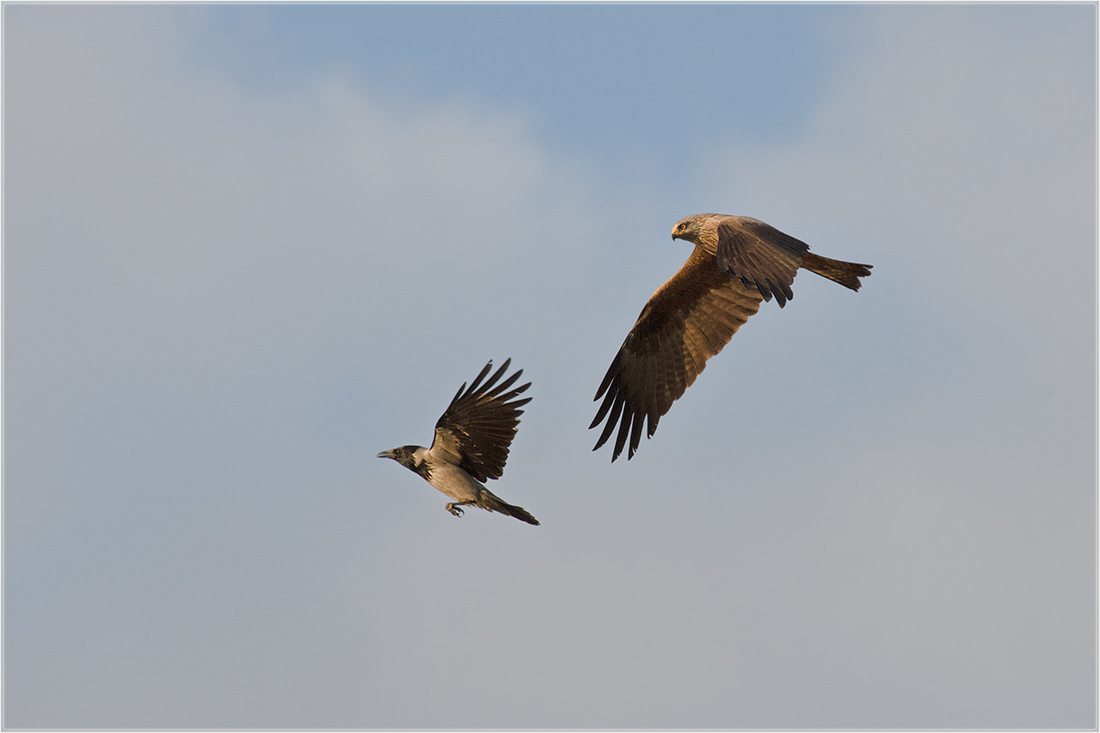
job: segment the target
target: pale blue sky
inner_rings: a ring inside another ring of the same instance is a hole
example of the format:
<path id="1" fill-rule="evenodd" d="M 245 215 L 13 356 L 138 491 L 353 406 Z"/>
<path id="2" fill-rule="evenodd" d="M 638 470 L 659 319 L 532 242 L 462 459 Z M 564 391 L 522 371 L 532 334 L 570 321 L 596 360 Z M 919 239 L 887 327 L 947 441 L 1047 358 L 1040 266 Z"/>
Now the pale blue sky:
<path id="1" fill-rule="evenodd" d="M 42 5 L 4 4 L 4 728 L 590 728 L 1096 728 L 1096 5 Z M 644 301 L 689 255 L 668 233 L 679 217 L 704 210 L 754 216 L 806 241 L 818 254 L 875 265 L 859 294 L 803 273 L 787 308 L 765 303 L 628 462 L 592 450 L 595 388 Z M 536 515 L 542 527 L 475 510 L 456 520 L 428 484 L 375 453 L 404 443 L 426 443 L 446 401 L 488 361 L 510 358 L 534 384 L 505 475 L 492 490 Z"/>
<path id="2" fill-rule="evenodd" d="M 250 5 L 216 7 L 212 26 L 192 51 L 192 62 L 229 72 L 245 89 L 266 90 L 300 87 L 327 70 L 341 68 L 378 94 L 416 104 L 443 99 L 471 99 L 500 108 L 523 110 L 542 144 L 623 157 L 650 155 L 669 170 L 683 170 L 682 157 L 715 138 L 728 135 L 731 127 L 769 142 L 799 134 L 823 90 L 823 82 L 847 48 L 843 41 L 858 30 L 861 15 L 854 7 L 777 5 L 462 5 L 296 6 L 277 13 L 260 14 Z M 688 105 L 706 107 L 708 117 L 684 114 Z"/>

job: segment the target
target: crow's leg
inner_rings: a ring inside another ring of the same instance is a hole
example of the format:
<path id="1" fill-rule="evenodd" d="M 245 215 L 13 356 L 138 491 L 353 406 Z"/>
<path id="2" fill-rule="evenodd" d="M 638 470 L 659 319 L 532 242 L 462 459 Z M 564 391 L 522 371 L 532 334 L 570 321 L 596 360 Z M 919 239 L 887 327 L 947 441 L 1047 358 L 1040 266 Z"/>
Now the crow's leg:
<path id="1" fill-rule="evenodd" d="M 455 516 L 461 517 L 463 514 L 462 506 L 474 504 L 476 500 L 468 500 L 460 502 L 450 503 L 444 505 L 446 509 Z"/>

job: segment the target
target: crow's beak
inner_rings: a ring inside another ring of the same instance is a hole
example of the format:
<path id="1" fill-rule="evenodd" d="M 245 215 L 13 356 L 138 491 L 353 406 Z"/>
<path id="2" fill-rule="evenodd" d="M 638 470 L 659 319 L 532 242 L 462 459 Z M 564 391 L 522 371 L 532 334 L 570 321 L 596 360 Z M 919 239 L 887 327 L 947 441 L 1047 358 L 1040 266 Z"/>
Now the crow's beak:
<path id="1" fill-rule="evenodd" d="M 391 451 L 387 450 L 381 452 L 376 455 L 377 458 L 386 458 L 395 459 L 394 455 Z"/>

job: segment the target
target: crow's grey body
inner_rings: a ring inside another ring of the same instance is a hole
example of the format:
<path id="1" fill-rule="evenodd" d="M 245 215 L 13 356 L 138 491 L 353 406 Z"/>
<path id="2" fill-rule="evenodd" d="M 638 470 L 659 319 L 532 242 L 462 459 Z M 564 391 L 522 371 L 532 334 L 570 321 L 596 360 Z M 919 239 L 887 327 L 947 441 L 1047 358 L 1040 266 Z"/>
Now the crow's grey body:
<path id="1" fill-rule="evenodd" d="M 746 217 L 701 213 L 681 219 L 672 230 L 672 238 L 690 241 L 696 246 L 683 266 L 651 296 L 615 357 L 594 398 L 603 400 L 590 429 L 607 420 L 594 449 L 600 448 L 618 428 L 612 458 L 613 462 L 629 442 L 628 460 L 638 448 L 644 425 L 648 438 L 654 434 L 659 420 L 704 370 L 707 360 L 722 350 L 742 324 L 760 309 L 760 302 L 775 297 L 781 307 L 794 296 L 790 287 L 799 268 L 807 269 L 856 291 L 860 288 L 860 278 L 870 275 L 871 266 L 828 259 L 809 252 L 808 245 L 758 220 Z"/>
<path id="2" fill-rule="evenodd" d="M 393 459 L 418 474 L 434 487 L 455 501 L 445 506 L 455 516 L 462 516 L 462 506 L 473 506 L 509 515 L 533 525 L 539 522 L 523 508 L 506 503 L 486 488 L 482 482 L 501 477 L 522 411 L 519 407 L 529 402 L 531 398 L 513 399 L 530 387 L 530 382 L 508 391 L 521 374 L 520 370 L 495 387 L 496 383 L 510 365 L 510 359 L 482 385 L 482 381 L 490 371 L 492 363 L 488 363 L 468 389 L 464 383 L 436 425 L 435 438 L 430 448 L 408 445 L 379 453 L 377 457 Z"/>

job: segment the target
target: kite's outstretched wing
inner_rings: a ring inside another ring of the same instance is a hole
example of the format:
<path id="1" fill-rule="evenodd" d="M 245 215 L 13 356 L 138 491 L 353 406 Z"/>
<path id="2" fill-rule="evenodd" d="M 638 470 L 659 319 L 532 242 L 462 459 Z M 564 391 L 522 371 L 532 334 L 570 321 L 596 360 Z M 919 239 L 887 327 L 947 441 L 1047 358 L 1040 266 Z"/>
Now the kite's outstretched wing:
<path id="1" fill-rule="evenodd" d="M 763 222 L 749 217 L 726 216 L 719 219 L 717 225 L 718 245 L 716 261 L 717 267 L 731 277 L 739 278 L 743 284 L 757 288 L 765 300 L 770 301 L 773 294 L 781 307 L 794 295 L 791 286 L 809 248 L 807 244 L 778 230 Z"/>
<path id="2" fill-rule="evenodd" d="M 590 428 L 594 428 L 606 418 L 606 423 L 594 450 L 602 446 L 619 425 L 612 460 L 620 455 L 629 437 L 628 459 L 632 457 L 640 443 L 643 421 L 647 421 L 647 438 L 654 434 L 659 420 L 705 368 L 707 359 L 721 351 L 741 325 L 758 310 L 763 296 L 756 286 L 748 286 L 717 268 L 713 257 L 696 247 L 681 269 L 657 290 L 647 303 L 614 359 L 594 399 L 603 401 Z"/>

